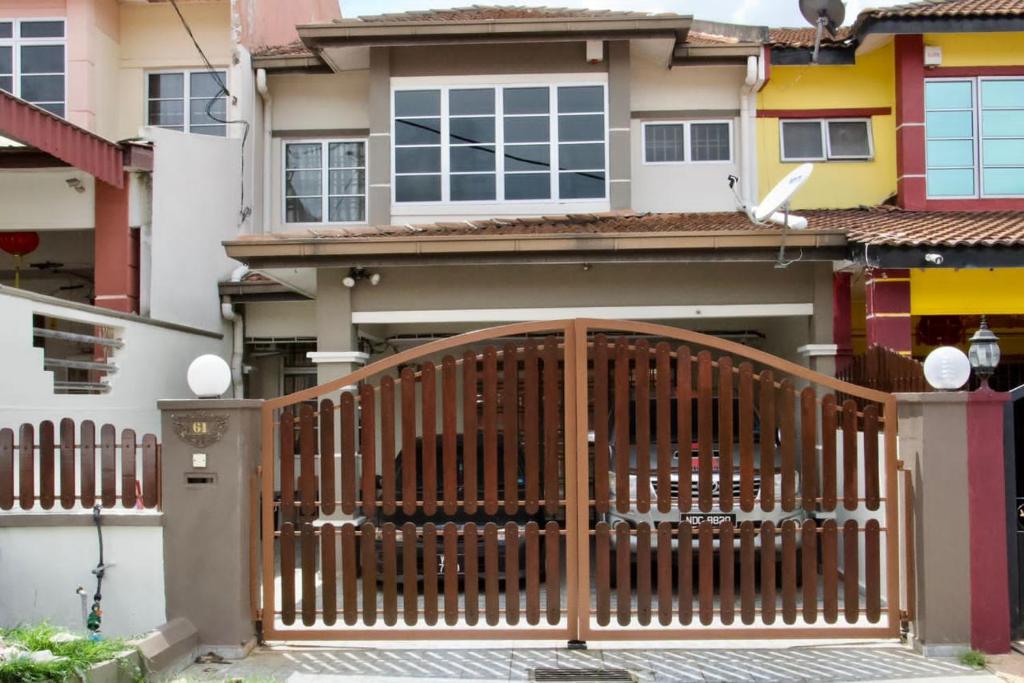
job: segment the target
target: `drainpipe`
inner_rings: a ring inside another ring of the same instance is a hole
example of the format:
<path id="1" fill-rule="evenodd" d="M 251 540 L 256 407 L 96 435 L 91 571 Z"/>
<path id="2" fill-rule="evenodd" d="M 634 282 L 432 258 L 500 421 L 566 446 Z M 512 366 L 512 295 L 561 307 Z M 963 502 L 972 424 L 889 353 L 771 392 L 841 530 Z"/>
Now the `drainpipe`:
<path id="1" fill-rule="evenodd" d="M 244 338 L 244 318 L 242 314 L 236 311 L 233 305 L 227 302 L 221 302 L 221 312 L 223 319 L 233 324 L 233 339 L 231 361 L 230 365 L 234 398 L 239 399 L 243 398 L 243 373 L 242 369 Z M 230 277 L 230 282 L 235 283 L 239 282 L 249 270 L 248 266 L 242 265 L 233 270 Z"/>
<path id="2" fill-rule="evenodd" d="M 263 233 L 270 232 L 272 206 L 271 150 L 272 140 L 272 98 L 269 91 L 266 69 L 261 68 L 256 71 L 256 87 L 263 104 L 263 145 L 262 192 L 263 196 L 262 223 Z"/>
<path id="3" fill-rule="evenodd" d="M 740 90 L 740 102 L 741 116 L 740 127 L 742 158 L 740 172 L 743 180 L 741 188 L 744 201 L 747 207 L 756 205 L 758 201 L 758 191 L 756 157 L 756 137 L 754 128 L 756 112 L 756 95 L 765 83 L 765 68 L 763 54 L 761 59 L 755 56 L 748 56 L 746 75 L 743 85 Z"/>

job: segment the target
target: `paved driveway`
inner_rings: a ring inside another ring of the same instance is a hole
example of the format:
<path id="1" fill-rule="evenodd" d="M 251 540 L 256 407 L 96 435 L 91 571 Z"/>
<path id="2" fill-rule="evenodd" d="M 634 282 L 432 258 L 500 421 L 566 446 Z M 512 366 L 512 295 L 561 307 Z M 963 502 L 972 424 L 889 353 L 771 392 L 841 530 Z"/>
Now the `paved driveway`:
<path id="1" fill-rule="evenodd" d="M 659 683 L 673 681 L 966 681 L 973 683 L 1000 680 L 985 672 L 972 671 L 953 660 L 921 657 L 905 647 L 893 643 L 760 646 L 740 649 L 719 644 L 705 648 L 608 648 L 576 651 L 554 648 L 481 648 L 480 644 L 429 646 L 425 644 L 388 647 L 276 646 L 259 649 L 243 662 L 195 664 L 182 673 L 181 681 L 217 680 L 266 681 L 287 681 L 291 683 L 327 683 L 335 681 L 487 681 L 531 680 L 538 669 L 615 670 L 628 672 L 630 681 Z"/>

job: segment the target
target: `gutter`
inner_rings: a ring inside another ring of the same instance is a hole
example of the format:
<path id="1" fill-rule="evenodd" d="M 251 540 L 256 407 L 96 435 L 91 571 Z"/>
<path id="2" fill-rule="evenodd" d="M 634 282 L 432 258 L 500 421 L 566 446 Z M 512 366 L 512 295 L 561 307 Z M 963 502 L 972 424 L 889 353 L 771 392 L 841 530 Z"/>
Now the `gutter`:
<path id="1" fill-rule="evenodd" d="M 741 191 L 746 206 L 755 206 L 758 202 L 758 177 L 756 164 L 757 156 L 756 133 L 754 129 L 757 105 L 757 94 L 766 82 L 766 52 L 762 48 L 760 57 L 750 56 L 747 60 L 747 71 L 744 83 L 740 89 L 741 118 L 740 125 L 742 160 L 741 176 L 742 180 Z"/>
<path id="2" fill-rule="evenodd" d="M 234 398 L 239 399 L 243 398 L 243 371 L 242 364 L 244 345 L 244 316 L 235 310 L 232 303 L 221 301 L 221 314 L 224 320 L 232 324 L 233 328 L 233 339 L 231 361 L 230 365 L 231 371 L 233 394 Z M 241 265 L 233 270 L 230 277 L 230 282 L 238 284 L 249 270 L 248 265 Z"/>

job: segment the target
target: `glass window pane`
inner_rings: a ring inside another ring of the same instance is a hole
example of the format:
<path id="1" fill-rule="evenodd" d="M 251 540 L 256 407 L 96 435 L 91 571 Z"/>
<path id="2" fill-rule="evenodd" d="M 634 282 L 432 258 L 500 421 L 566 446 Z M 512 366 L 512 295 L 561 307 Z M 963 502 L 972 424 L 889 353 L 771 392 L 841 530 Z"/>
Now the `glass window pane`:
<path id="1" fill-rule="evenodd" d="M 495 148 L 491 146 L 475 146 L 473 147 L 452 147 L 450 151 L 450 172 L 491 171 L 495 171 Z"/>
<path id="2" fill-rule="evenodd" d="M 982 143 L 983 153 L 983 162 L 985 166 L 996 165 L 1021 165 L 1024 161 L 1024 139 L 1008 139 L 1004 140 L 987 140 Z"/>
<path id="3" fill-rule="evenodd" d="M 454 144 L 462 144 L 491 143 L 495 142 L 495 119 L 491 117 L 477 117 L 473 118 L 454 118 L 449 120 L 450 142 Z"/>
<path id="4" fill-rule="evenodd" d="M 32 45 L 21 47 L 21 73 L 25 74 L 40 73 L 52 74 L 57 73 L 64 74 L 64 45 Z"/>
<path id="5" fill-rule="evenodd" d="M 0 47 L 0 74 L 13 74 L 13 61 L 12 48 L 8 46 L 6 47 Z"/>
<path id="6" fill-rule="evenodd" d="M 567 86 L 558 88 L 558 113 L 581 112 L 604 112 L 604 88 L 600 86 Z"/>
<path id="7" fill-rule="evenodd" d="M 320 169 L 322 164 L 321 158 L 322 148 L 319 143 L 292 143 L 286 145 L 286 168 L 291 169 Z"/>
<path id="8" fill-rule="evenodd" d="M 226 98 L 217 98 L 215 99 L 194 99 L 190 100 L 190 123 L 202 125 L 221 124 L 227 119 L 226 108 Z"/>
<path id="9" fill-rule="evenodd" d="M 226 83 L 226 77 L 224 72 L 217 71 L 215 75 L 208 72 L 198 72 L 190 74 L 190 98 L 208 98 L 219 97 L 224 94 Z"/>
<path id="10" fill-rule="evenodd" d="M 505 176 L 505 200 L 546 199 L 550 199 L 550 175 L 546 173 L 541 174 L 515 174 Z"/>
<path id="11" fill-rule="evenodd" d="M 729 161 L 731 153 L 730 126 L 726 123 L 692 123 L 691 128 L 691 161 Z"/>
<path id="12" fill-rule="evenodd" d="M 440 129 L 441 123 L 440 119 L 395 120 L 395 131 L 396 135 L 395 144 L 400 145 L 427 144 L 440 144 Z"/>
<path id="13" fill-rule="evenodd" d="M 0 76 L 0 90 L 3 90 L 7 92 L 13 92 L 13 81 L 12 77 L 8 76 Z"/>
<path id="14" fill-rule="evenodd" d="M 1024 80 L 983 80 L 981 84 L 981 104 L 983 108 L 1024 108 Z"/>
<path id="15" fill-rule="evenodd" d="M 570 141 L 593 141 L 604 140 L 605 136 L 603 114 L 592 115 L 560 116 L 558 122 L 559 140 L 563 142 Z"/>
<path id="16" fill-rule="evenodd" d="M 932 168 L 941 167 L 962 167 L 974 165 L 974 145 L 972 140 L 941 140 L 937 141 L 928 141 L 926 146 L 928 167 Z"/>
<path id="17" fill-rule="evenodd" d="M 441 201 L 441 175 L 422 175 L 420 176 L 396 176 L 396 202 Z"/>
<path id="18" fill-rule="evenodd" d="M 65 108 L 63 103 L 36 103 L 36 105 L 45 110 L 50 112 L 59 117 L 64 117 L 65 113 Z"/>
<path id="19" fill-rule="evenodd" d="M 969 111 L 961 112 L 927 112 L 926 117 L 926 133 L 928 138 L 969 138 L 973 136 L 973 114 Z"/>
<path id="20" fill-rule="evenodd" d="M 149 98 L 184 98 L 184 78 L 182 73 L 169 73 L 167 74 L 149 74 L 148 79 Z"/>
<path id="21" fill-rule="evenodd" d="M 645 161 L 650 162 L 681 162 L 685 160 L 684 137 L 684 124 L 655 124 L 644 126 Z"/>
<path id="22" fill-rule="evenodd" d="M 992 110 L 982 112 L 982 135 L 986 137 L 1024 137 L 1024 111 L 1002 110 Z"/>
<path id="23" fill-rule="evenodd" d="M 13 26 L 12 22 L 8 21 L 6 22 L 0 22 L 0 38 L 12 38 Z"/>
<path id="24" fill-rule="evenodd" d="M 331 170 L 328 175 L 329 195 L 360 195 L 365 194 L 365 171 L 361 170 Z"/>
<path id="25" fill-rule="evenodd" d="M 869 133 L 867 121 L 834 121 L 828 123 L 828 130 L 830 150 L 831 155 L 837 157 L 870 157 Z"/>
<path id="26" fill-rule="evenodd" d="M 787 159 L 824 159 L 824 151 L 822 142 L 820 122 L 786 121 L 782 125 L 782 137 L 783 157 Z"/>
<path id="27" fill-rule="evenodd" d="M 418 173 L 441 172 L 441 151 L 439 147 L 414 147 L 412 148 L 396 148 L 395 153 L 395 173 Z"/>
<path id="28" fill-rule="evenodd" d="M 331 197 L 328 203 L 329 221 L 334 222 L 361 222 L 365 220 L 365 197 Z"/>
<path id="29" fill-rule="evenodd" d="M 559 174 L 559 191 L 561 199 L 582 198 L 605 198 L 605 174 L 601 172 L 571 173 L 564 172 Z"/>
<path id="30" fill-rule="evenodd" d="M 605 162 L 604 144 L 598 143 L 596 144 L 585 144 L 559 145 L 559 170 L 581 170 L 604 169 Z"/>
<path id="31" fill-rule="evenodd" d="M 23 21 L 20 25 L 20 36 L 24 38 L 58 38 L 64 36 L 64 21 Z"/>
<path id="32" fill-rule="evenodd" d="M 974 180 L 975 174 L 973 169 L 932 169 L 927 172 L 927 195 L 934 197 L 961 197 L 974 195 Z"/>
<path id="33" fill-rule="evenodd" d="M 450 90 L 449 95 L 449 114 L 453 116 L 464 115 L 493 115 L 495 111 L 495 91 L 491 89 L 466 89 L 462 90 Z"/>
<path id="34" fill-rule="evenodd" d="M 969 109 L 973 107 L 973 84 L 968 81 L 928 81 L 925 85 L 925 106 L 927 110 L 942 109 Z"/>
<path id="35" fill-rule="evenodd" d="M 286 171 L 286 196 L 320 196 L 322 193 L 322 184 L 321 171 L 317 170 L 307 170 L 303 171 Z"/>
<path id="36" fill-rule="evenodd" d="M 320 197 L 312 198 L 290 198 L 286 199 L 286 222 L 292 223 L 299 222 L 320 222 L 322 219 L 322 201 Z"/>
<path id="37" fill-rule="evenodd" d="M 454 175 L 450 177 L 450 197 L 452 201 L 479 201 L 494 200 L 496 193 L 496 183 L 494 174 L 474 174 L 470 175 Z"/>
<path id="38" fill-rule="evenodd" d="M 365 145 L 361 142 L 342 142 L 328 144 L 329 153 L 328 151 L 329 166 L 332 168 L 360 168 L 365 167 Z"/>
<path id="39" fill-rule="evenodd" d="M 506 171 L 546 171 L 550 169 L 550 147 L 546 145 L 506 145 L 504 149 L 504 167 Z"/>
<path id="40" fill-rule="evenodd" d="M 410 91 L 399 91 L 395 93 L 395 117 L 436 116 L 440 115 L 440 90 L 412 90 Z"/>
<path id="41" fill-rule="evenodd" d="M 21 98 L 31 102 L 62 102 L 64 98 L 64 75 L 54 75 L 52 76 L 24 76 L 21 80 Z"/>
<path id="42" fill-rule="evenodd" d="M 1024 168 L 985 168 L 983 172 L 983 191 L 986 196 L 1000 195 L 1024 196 Z"/>
<path id="43" fill-rule="evenodd" d="M 550 92 L 548 88 L 506 88 L 503 92 L 503 106 L 505 114 L 547 114 L 550 110 Z"/>
<path id="44" fill-rule="evenodd" d="M 184 124 L 184 105 L 183 100 L 150 100 L 148 103 L 148 116 L 147 120 L 149 125 L 169 127 L 182 127 Z"/>
<path id="45" fill-rule="evenodd" d="M 215 125 L 190 125 L 189 132 L 197 134 L 226 137 L 226 126 L 222 124 L 217 124 Z"/>
<path id="46" fill-rule="evenodd" d="M 504 119 L 504 134 L 506 143 L 532 142 L 548 142 L 550 138 L 550 119 L 546 116 L 527 116 L 523 117 L 508 117 Z"/>

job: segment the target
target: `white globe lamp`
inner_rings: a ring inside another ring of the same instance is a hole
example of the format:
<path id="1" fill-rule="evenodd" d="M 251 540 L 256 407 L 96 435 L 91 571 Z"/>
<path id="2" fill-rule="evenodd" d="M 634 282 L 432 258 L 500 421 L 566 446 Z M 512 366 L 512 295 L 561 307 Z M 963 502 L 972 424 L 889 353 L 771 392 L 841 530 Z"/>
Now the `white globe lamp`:
<path id="1" fill-rule="evenodd" d="M 231 371 L 229 365 L 219 356 L 212 354 L 204 354 L 193 360 L 187 371 L 187 382 L 193 393 L 199 398 L 219 398 L 227 391 L 231 384 Z"/>
<path id="2" fill-rule="evenodd" d="M 950 346 L 943 346 L 935 349 L 926 358 L 924 364 L 924 372 L 926 381 L 934 388 L 941 391 L 954 391 L 960 389 L 968 381 L 971 371 L 971 365 L 967 355 L 957 348 Z"/>

